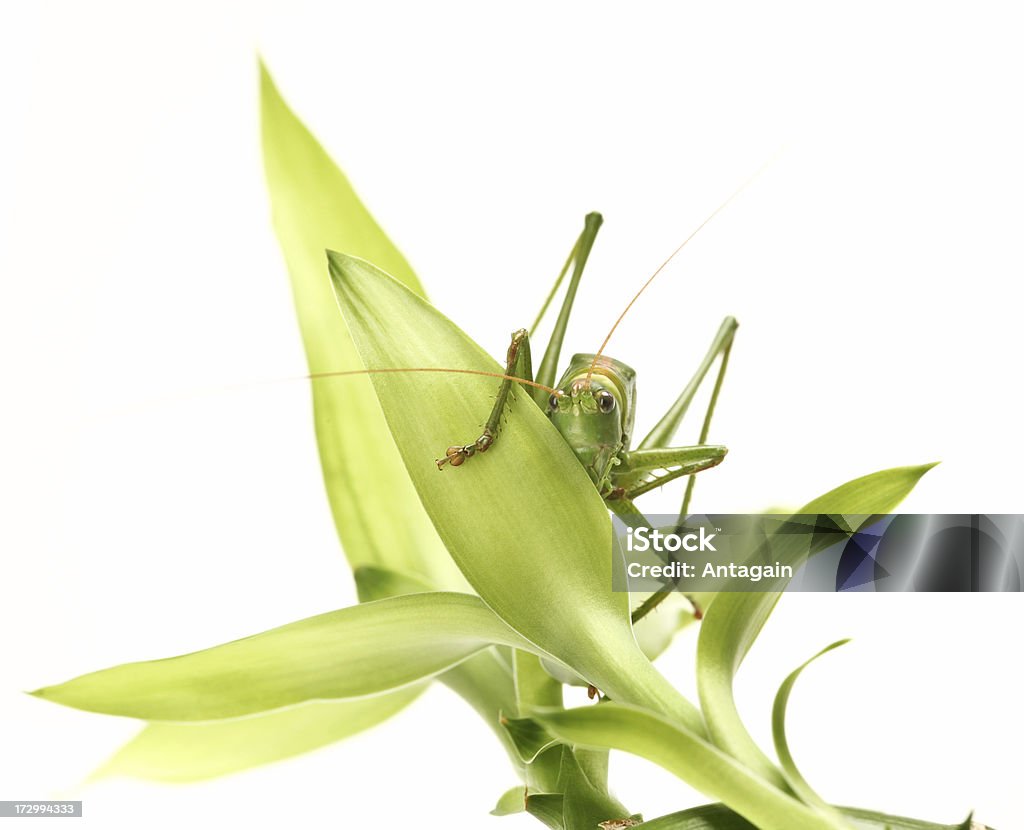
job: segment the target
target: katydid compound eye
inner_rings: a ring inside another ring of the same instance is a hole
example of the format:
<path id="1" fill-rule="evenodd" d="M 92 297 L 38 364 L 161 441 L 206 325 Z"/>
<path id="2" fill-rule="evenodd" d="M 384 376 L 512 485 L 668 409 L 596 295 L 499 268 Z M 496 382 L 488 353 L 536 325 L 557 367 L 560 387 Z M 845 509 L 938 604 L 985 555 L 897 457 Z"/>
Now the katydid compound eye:
<path id="1" fill-rule="evenodd" d="M 558 408 L 559 398 L 558 394 L 552 394 L 549 398 L 548 404 L 549 408 L 553 410 Z"/>
<path id="2" fill-rule="evenodd" d="M 602 390 L 595 395 L 597 404 L 601 412 L 608 413 L 614 409 L 615 405 L 615 399 L 609 392 Z"/>

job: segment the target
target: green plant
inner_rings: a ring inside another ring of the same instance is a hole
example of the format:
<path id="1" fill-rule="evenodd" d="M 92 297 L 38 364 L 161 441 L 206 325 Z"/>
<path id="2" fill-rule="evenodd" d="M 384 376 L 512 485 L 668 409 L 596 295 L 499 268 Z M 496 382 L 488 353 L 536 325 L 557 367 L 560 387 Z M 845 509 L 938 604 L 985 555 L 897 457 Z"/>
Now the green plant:
<path id="1" fill-rule="evenodd" d="M 608 750 L 617 749 L 649 758 L 719 802 L 644 823 L 650 828 L 761 828 L 765 830 L 835 830 L 852 827 L 940 829 L 935 825 L 828 805 L 816 795 L 794 765 L 785 737 L 785 705 L 800 668 L 780 688 L 773 716 L 777 764 L 752 741 L 739 716 L 732 692 L 733 677 L 779 598 L 779 593 L 725 593 L 702 600 L 707 609 L 698 640 L 699 707 L 679 693 L 650 662 L 660 652 L 687 615 L 631 620 L 628 595 L 611 591 L 608 574 L 611 529 L 606 501 L 542 410 L 522 405 L 486 464 L 469 464 L 456 475 L 439 476 L 423 447 L 443 447 L 489 405 L 492 388 L 477 377 L 396 373 L 313 385 L 315 423 L 327 494 L 362 603 L 193 654 L 114 667 L 36 691 L 37 696 L 85 710 L 145 719 L 151 725 L 110 763 L 112 768 L 163 779 L 197 780 L 292 755 L 368 728 L 402 709 L 435 677 L 464 698 L 496 733 L 522 783 L 498 799 L 496 815 L 525 810 L 550 827 L 570 829 L 637 825 L 641 818 L 614 798 L 607 783 Z M 500 373 L 501 367 L 427 302 L 410 267 L 362 206 L 346 179 L 284 103 L 265 70 L 262 74 L 263 140 L 275 227 L 286 258 L 311 374 L 426 365 Z M 846 483 L 802 508 L 809 513 L 877 514 L 892 511 L 932 465 L 889 469 Z M 565 709 L 562 684 L 549 672 L 583 678 L 608 698 L 597 705 Z M 772 540 L 774 558 L 797 565 L 805 555 L 789 536 Z M 331 257 L 328 281 L 324 250 L 345 251 Z"/>

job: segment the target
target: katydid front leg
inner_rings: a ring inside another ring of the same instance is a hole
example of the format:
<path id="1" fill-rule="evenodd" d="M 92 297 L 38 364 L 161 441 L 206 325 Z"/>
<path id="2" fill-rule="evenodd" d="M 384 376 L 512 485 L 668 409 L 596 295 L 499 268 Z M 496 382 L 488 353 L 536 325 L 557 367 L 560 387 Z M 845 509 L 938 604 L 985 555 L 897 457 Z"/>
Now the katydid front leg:
<path id="1" fill-rule="evenodd" d="M 652 527 L 645 516 L 630 498 L 608 498 L 608 506 L 615 515 L 622 520 L 625 525 L 635 530 L 642 528 L 653 531 Z M 693 608 L 693 614 L 696 619 L 701 619 L 703 615 L 703 610 L 694 598 L 687 594 L 684 595 Z M 661 558 L 665 564 L 669 564 L 669 559 L 667 555 L 662 554 Z M 635 624 L 640 618 L 634 614 L 631 619 Z M 656 593 L 651 596 L 657 596 L 663 593 L 667 595 L 669 591 Z M 678 587 L 678 582 L 673 582 Z"/>
<path id="2" fill-rule="evenodd" d="M 728 451 L 725 446 L 701 444 L 697 446 L 642 449 L 620 452 L 620 463 L 612 475 L 613 490 L 608 499 L 623 498 L 632 500 L 683 475 L 693 475 L 722 463 Z"/>
<path id="3" fill-rule="evenodd" d="M 591 213 L 586 216 L 583 229 L 538 316 L 535 326 L 539 324 L 571 265 L 573 272 L 552 335 L 543 356 L 537 379 L 542 386 L 550 387 L 554 380 L 559 355 L 578 286 L 597 233 L 602 223 L 601 214 Z M 435 460 L 440 470 L 446 463 L 456 468 L 478 452 L 484 452 L 492 446 L 497 438 L 502 415 L 510 394 L 513 381 L 505 377 L 502 382 L 493 408 L 482 433 L 473 443 L 448 447 L 444 458 Z M 534 381 L 528 330 L 521 329 L 513 333 L 506 360 L 506 375 L 529 381 Z M 529 391 L 529 396 L 542 408 L 548 404 L 543 390 L 535 387 Z"/>
<path id="4" fill-rule="evenodd" d="M 444 458 L 435 460 L 439 470 L 446 464 L 457 467 L 476 454 L 486 452 L 496 441 L 505 407 L 508 403 L 512 385 L 516 382 L 511 378 L 518 378 L 528 381 L 533 381 L 532 361 L 528 333 L 525 329 L 520 329 L 513 333 L 507 353 L 505 374 L 509 376 L 503 379 L 499 388 L 494 405 L 481 434 L 474 442 L 463 445 L 454 445 L 447 448 Z"/>

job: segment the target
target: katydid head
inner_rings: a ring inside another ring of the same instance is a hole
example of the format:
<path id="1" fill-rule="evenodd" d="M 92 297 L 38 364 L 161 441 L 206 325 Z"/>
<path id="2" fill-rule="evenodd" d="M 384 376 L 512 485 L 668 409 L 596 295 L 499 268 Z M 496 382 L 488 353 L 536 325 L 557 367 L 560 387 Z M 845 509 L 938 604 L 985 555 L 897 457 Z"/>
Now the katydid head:
<path id="1" fill-rule="evenodd" d="M 575 354 L 557 386 L 557 390 L 549 397 L 547 411 L 550 419 L 597 483 L 607 474 L 607 461 L 629 446 L 635 414 L 635 370 L 620 361 L 604 356 L 597 358 L 592 354 Z"/>

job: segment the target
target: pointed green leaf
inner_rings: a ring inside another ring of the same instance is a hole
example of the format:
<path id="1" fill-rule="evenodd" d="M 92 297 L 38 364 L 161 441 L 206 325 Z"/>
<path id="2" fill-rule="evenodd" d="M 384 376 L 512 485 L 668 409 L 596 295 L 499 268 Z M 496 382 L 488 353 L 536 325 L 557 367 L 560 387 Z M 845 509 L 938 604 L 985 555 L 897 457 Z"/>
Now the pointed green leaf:
<path id="1" fill-rule="evenodd" d="M 336 307 L 324 261 L 326 248 L 345 250 L 379 264 L 419 295 L 423 290 L 409 266 L 366 209 L 349 182 L 314 137 L 283 100 L 266 69 L 261 65 L 261 118 L 264 161 L 274 227 L 286 261 L 310 373 L 318 373 L 360 368 L 360 360 Z M 399 458 L 368 379 L 359 376 L 320 380 L 313 383 L 314 418 L 319 452 L 328 498 L 345 553 L 352 565 L 374 564 L 419 577 L 440 588 L 464 590 L 465 584 L 431 527 Z M 386 516 L 402 516 L 402 521 L 385 521 Z"/>
<path id="2" fill-rule="evenodd" d="M 833 809 L 817 794 L 804 778 L 797 767 L 788 746 L 785 731 L 785 721 L 787 704 L 792 689 L 803 670 L 822 655 L 849 642 L 845 638 L 830 645 L 816 654 L 791 673 L 782 683 L 774 700 L 772 719 L 774 745 L 779 758 L 782 771 L 792 791 L 806 803 L 822 810 L 829 810 Z"/>
<path id="3" fill-rule="evenodd" d="M 774 608 L 782 590 L 776 592 L 724 593 L 718 595 L 703 621 L 698 641 L 698 688 L 703 710 L 713 742 L 778 787 L 788 786 L 783 775 L 754 742 L 741 721 L 733 694 L 733 680 L 747 652 Z M 933 464 L 889 469 L 853 480 L 808 503 L 798 513 L 856 514 L 862 523 L 868 514 L 885 514 L 894 510 Z M 772 559 L 798 566 L 807 554 L 806 541 L 796 536 L 776 535 L 770 540 Z"/>
<path id="4" fill-rule="evenodd" d="M 361 598 L 376 592 L 376 598 L 439 588 L 467 590 L 469 586 L 448 555 L 427 518 L 397 452 L 367 377 L 351 377 L 317 380 L 313 388 L 314 416 L 322 470 L 334 519 L 349 562 L 355 569 Z M 336 305 L 324 259 L 324 249 L 335 247 L 377 262 L 419 295 L 424 293 L 408 264 L 368 212 L 345 177 L 283 100 L 266 70 L 261 65 L 262 128 L 265 163 L 275 229 L 286 259 L 310 372 L 323 372 L 359 368 L 360 362 Z M 511 679 L 490 649 L 445 672 L 441 680 L 468 701 L 503 741 L 505 736 L 498 724 L 498 713 L 509 706 Z"/>
<path id="5" fill-rule="evenodd" d="M 361 253 L 383 264 L 417 292 L 423 291 L 407 263 L 376 224 L 348 182 L 307 129 L 285 103 L 264 66 L 260 64 L 261 114 L 265 167 L 275 227 L 288 266 L 310 372 L 326 371 L 354 366 L 352 341 L 335 314 L 321 315 L 322 304 L 333 311 L 333 296 L 322 260 L 323 250 L 332 245 Z M 319 381 L 314 392 L 314 416 L 327 495 L 349 562 L 384 562 L 427 576 L 442 577 L 450 588 L 465 585 L 428 523 L 392 445 L 372 390 L 364 379 L 354 379 L 347 396 L 344 382 Z M 312 705 L 234 723 L 194 725 L 151 724 L 129 743 L 96 775 L 121 774 L 165 780 L 198 780 L 232 772 L 299 753 L 358 732 L 393 714 L 418 693 L 410 689 L 364 701 Z M 383 511 L 397 508 L 409 518 L 406 524 L 375 523 Z M 357 474 L 359 463 L 379 472 L 370 480 Z M 345 413 L 345 432 L 338 432 L 335 415 Z"/>
<path id="6" fill-rule="evenodd" d="M 378 696 L 352 700 L 312 703 L 252 717 L 196 723 L 151 723 L 118 751 L 92 778 L 123 776 L 174 783 L 194 782 L 234 773 L 308 752 L 366 730 L 391 717 L 418 697 L 426 686 L 417 685 Z"/>
<path id="7" fill-rule="evenodd" d="M 508 790 L 501 796 L 490 814 L 496 816 L 504 816 L 524 812 L 526 808 L 526 786 L 517 786 Z"/>
<path id="8" fill-rule="evenodd" d="M 126 664 L 90 674 L 34 692 L 35 696 L 89 711 L 153 720 L 196 721 L 229 718 L 272 710 L 308 701 L 365 697 L 400 688 L 442 672 L 496 642 L 516 646 L 528 645 L 475 596 L 452 593 L 431 593 L 397 597 L 326 613 L 220 646 L 169 659 Z"/>
<path id="9" fill-rule="evenodd" d="M 439 472 L 433 460 L 450 445 L 474 440 L 493 401 L 494 379 L 465 375 L 410 373 L 373 374 L 372 378 L 387 421 L 415 486 L 444 543 L 474 589 L 511 626 L 616 699 L 654 707 L 701 729 L 700 714 L 654 669 L 636 645 L 628 619 L 628 595 L 611 591 L 611 528 L 605 504 L 568 446 L 524 390 L 512 390 L 511 413 L 494 447 L 460 467 Z M 368 263 L 333 252 L 329 258 L 339 304 L 367 368 L 438 367 L 501 372 L 501 368 L 450 321 L 394 279 Z"/>
<path id="10" fill-rule="evenodd" d="M 697 735 L 652 712 L 615 702 L 558 712 L 538 713 L 534 717 L 553 734 L 565 742 L 585 747 L 618 749 L 647 759 L 663 767 L 707 795 L 720 800 L 764 830 L 849 830 L 848 825 L 805 805 L 773 786 Z"/>
<path id="11" fill-rule="evenodd" d="M 807 514 L 852 514 L 856 515 L 885 514 L 893 512 L 927 472 L 937 466 L 938 461 L 927 464 L 892 468 L 866 475 L 850 481 L 828 492 L 806 504 L 797 512 Z"/>

